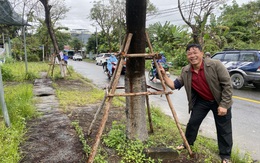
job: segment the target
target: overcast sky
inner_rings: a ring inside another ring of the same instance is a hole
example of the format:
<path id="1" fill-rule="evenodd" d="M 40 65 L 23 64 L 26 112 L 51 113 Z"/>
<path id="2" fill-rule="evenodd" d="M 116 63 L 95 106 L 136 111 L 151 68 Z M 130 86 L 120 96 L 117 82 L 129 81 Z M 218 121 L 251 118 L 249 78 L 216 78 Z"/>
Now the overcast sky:
<path id="1" fill-rule="evenodd" d="M 60 21 L 61 24 L 70 28 L 71 29 L 85 29 L 91 31 L 89 32 L 94 32 L 96 28 L 96 27 L 92 25 L 95 22 L 91 22 L 89 18 L 90 10 L 92 8 L 94 0 L 65 0 L 66 5 L 70 8 L 70 11 L 66 14 L 66 18 L 64 20 Z M 175 13 L 164 14 L 152 17 L 147 17 L 147 21 L 146 23 L 147 25 L 155 23 L 159 21 L 163 24 L 167 21 L 169 21 L 173 24 L 179 25 L 183 23 L 180 17 L 178 12 L 176 10 L 176 15 L 173 14 Z M 159 11 L 177 7 L 177 0 L 150 0 L 158 9 Z M 254 0 L 236 0 L 239 5 L 243 3 L 247 3 Z M 232 0 L 229 0 L 229 4 L 231 4 Z M 106 1 L 108 0 L 103 0 Z"/>

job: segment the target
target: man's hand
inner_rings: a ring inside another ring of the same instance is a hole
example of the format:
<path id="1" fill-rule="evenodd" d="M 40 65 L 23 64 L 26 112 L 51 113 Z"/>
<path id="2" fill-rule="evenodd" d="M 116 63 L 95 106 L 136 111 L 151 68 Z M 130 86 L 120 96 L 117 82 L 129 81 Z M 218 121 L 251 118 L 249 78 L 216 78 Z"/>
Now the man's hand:
<path id="1" fill-rule="evenodd" d="M 221 116 L 225 116 L 227 113 L 227 109 L 219 106 L 218 109 L 218 115 Z"/>
<path id="2" fill-rule="evenodd" d="M 158 63 L 159 69 L 159 70 L 161 73 L 161 74 L 163 78 L 166 74 L 166 73 L 163 67 L 160 63 Z"/>

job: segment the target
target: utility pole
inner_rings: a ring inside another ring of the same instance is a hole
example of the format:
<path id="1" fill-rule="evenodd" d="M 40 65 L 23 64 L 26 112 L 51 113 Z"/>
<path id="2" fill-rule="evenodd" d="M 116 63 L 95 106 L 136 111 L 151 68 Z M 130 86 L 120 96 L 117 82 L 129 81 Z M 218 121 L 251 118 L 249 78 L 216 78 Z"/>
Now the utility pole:
<path id="1" fill-rule="evenodd" d="M 43 44 L 42 47 L 42 57 L 43 59 L 42 59 L 44 63 L 44 47 L 45 48 Z"/>
<path id="2" fill-rule="evenodd" d="M 2 112 L 4 117 L 5 123 L 7 127 L 10 127 L 11 123 L 10 125 L 10 121 L 7 108 L 6 105 L 4 97 L 4 92 L 2 79 L 1 66 L 0 69 L 0 101 L 2 109 Z"/>
<path id="3" fill-rule="evenodd" d="M 81 55 L 82 57 L 83 44 L 83 31 L 81 31 L 81 43 L 82 41 L 81 48 Z"/>
<path id="4" fill-rule="evenodd" d="M 28 69 L 27 56 L 26 42 L 25 28 L 25 26 L 23 26 L 22 29 L 23 29 L 23 33 L 24 45 L 24 50 L 25 60 L 26 74 L 28 73 Z"/>
<path id="5" fill-rule="evenodd" d="M 98 40 L 97 27 L 96 28 L 96 55 L 98 55 Z"/>

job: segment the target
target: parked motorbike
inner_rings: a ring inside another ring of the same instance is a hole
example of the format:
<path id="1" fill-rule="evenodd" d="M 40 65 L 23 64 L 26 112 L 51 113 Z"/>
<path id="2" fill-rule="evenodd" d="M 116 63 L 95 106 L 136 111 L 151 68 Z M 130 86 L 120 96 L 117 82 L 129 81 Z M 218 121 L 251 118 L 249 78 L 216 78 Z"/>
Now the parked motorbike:
<path id="1" fill-rule="evenodd" d="M 158 74 L 155 66 L 154 63 L 151 63 L 151 68 L 148 74 L 148 78 L 151 82 L 152 81 L 155 79 L 159 79 L 160 81 L 159 76 L 159 74 Z M 167 76 L 170 77 L 169 66 L 165 63 L 160 63 L 162 67 L 163 67 L 165 71 Z"/>
<path id="2" fill-rule="evenodd" d="M 112 75 L 110 72 L 107 67 L 107 62 L 104 62 L 103 65 L 103 69 L 109 80 L 110 80 L 116 68 L 117 64 L 117 62 L 112 62 Z M 124 63 L 121 73 L 123 75 L 124 75 L 126 71 L 126 67 L 125 63 Z"/>

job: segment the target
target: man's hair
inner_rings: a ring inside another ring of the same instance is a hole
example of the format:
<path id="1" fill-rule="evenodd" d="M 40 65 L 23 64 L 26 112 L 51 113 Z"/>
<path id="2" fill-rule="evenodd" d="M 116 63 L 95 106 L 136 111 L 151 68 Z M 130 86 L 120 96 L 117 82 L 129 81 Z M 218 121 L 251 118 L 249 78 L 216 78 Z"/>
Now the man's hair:
<path id="1" fill-rule="evenodd" d="M 188 46 L 187 44 L 186 51 L 186 52 L 190 50 L 192 48 L 198 48 L 201 52 L 202 50 L 202 48 L 200 44 L 189 44 Z"/>

